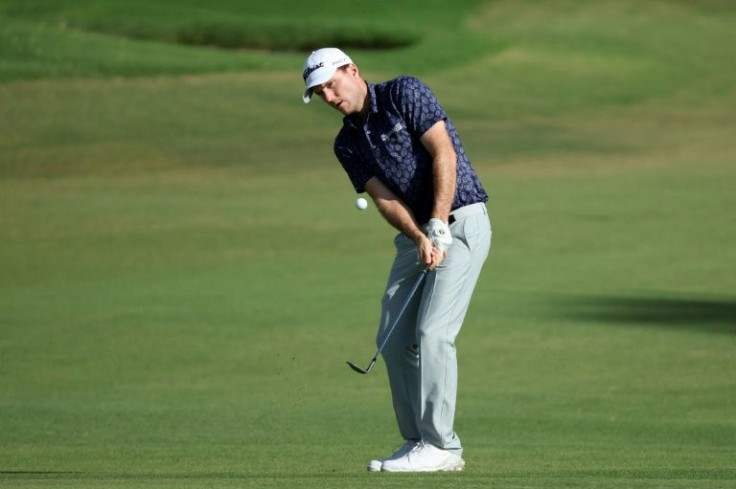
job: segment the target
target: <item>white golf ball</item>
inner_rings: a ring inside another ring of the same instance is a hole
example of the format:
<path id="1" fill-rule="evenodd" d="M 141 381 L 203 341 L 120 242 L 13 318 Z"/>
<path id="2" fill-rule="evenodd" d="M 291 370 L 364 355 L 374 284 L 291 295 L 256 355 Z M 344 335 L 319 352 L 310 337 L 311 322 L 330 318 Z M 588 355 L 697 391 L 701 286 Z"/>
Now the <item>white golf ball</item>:
<path id="1" fill-rule="evenodd" d="M 355 203 L 356 207 L 361 210 L 365 210 L 367 208 L 368 204 L 367 200 L 363 198 L 358 198 Z"/>

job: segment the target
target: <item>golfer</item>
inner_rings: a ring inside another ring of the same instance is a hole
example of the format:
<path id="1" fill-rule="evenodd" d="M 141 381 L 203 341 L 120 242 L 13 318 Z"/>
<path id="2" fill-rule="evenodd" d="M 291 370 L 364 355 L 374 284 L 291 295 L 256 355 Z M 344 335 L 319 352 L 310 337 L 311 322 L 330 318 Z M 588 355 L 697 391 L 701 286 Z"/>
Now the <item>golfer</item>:
<path id="1" fill-rule="evenodd" d="M 483 264 L 490 250 L 491 230 L 485 203 L 488 198 L 464 150 L 454 126 L 429 88 L 416 78 L 405 76 L 374 85 L 363 80 L 358 68 L 344 52 L 335 48 L 324 48 L 311 53 L 304 65 L 303 76 L 306 86 L 302 99 L 308 104 L 314 93 L 344 115 L 343 126 L 335 140 L 334 151 L 358 193 L 367 192 L 384 218 L 400 232 L 394 240 L 396 253 L 382 300 L 382 312 L 377 338 L 379 344 L 406 298 L 417 275 L 426 267 L 430 271 L 401 318 L 382 353 L 387 369 L 395 414 L 404 443 L 393 455 L 370 461 L 368 469 L 372 471 L 401 472 L 426 472 L 463 470 L 462 443 L 453 429 L 457 388 L 457 364 L 455 343 Z"/>

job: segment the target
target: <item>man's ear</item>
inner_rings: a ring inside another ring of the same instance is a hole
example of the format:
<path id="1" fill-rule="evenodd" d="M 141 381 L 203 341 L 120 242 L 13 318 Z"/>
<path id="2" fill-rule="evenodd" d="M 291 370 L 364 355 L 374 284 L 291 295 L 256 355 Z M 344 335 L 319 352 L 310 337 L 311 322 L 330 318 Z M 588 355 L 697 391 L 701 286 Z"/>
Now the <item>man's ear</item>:
<path id="1" fill-rule="evenodd" d="M 358 69 L 357 65 L 353 64 L 350 64 L 345 67 L 346 72 L 351 76 L 356 77 L 360 77 L 359 69 Z"/>

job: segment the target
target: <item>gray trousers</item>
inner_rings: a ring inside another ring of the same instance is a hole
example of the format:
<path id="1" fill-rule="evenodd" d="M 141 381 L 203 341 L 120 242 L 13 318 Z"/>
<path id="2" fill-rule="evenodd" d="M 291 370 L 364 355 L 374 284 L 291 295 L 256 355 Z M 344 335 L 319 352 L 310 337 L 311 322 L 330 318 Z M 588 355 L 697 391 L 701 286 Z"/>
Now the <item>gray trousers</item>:
<path id="1" fill-rule="evenodd" d="M 438 447 L 462 455 L 462 444 L 453 429 L 457 390 L 457 363 L 455 340 L 461 328 L 475 285 L 491 246 L 491 230 L 490 223 L 484 204 L 475 204 L 471 215 L 460 217 L 450 225 L 453 241 L 447 257 L 435 271 L 429 273 L 404 313 L 382 353 L 386 364 L 395 412 L 401 436 L 406 440 L 423 440 Z M 422 266 L 418 261 L 416 243 L 400 233 L 395 239 L 396 254 L 382 301 L 382 315 L 376 341 L 380 346 L 385 333 L 403 304 Z"/>

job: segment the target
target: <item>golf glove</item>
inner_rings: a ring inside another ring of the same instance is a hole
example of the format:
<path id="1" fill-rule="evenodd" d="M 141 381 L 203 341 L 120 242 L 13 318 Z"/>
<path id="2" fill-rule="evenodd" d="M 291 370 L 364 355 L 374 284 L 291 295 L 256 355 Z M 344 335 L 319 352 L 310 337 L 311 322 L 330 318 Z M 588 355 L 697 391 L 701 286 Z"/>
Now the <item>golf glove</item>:
<path id="1" fill-rule="evenodd" d="M 452 236 L 448 225 L 440 219 L 432 218 L 426 226 L 426 233 L 435 248 L 442 252 L 446 251 L 452 243 Z"/>

